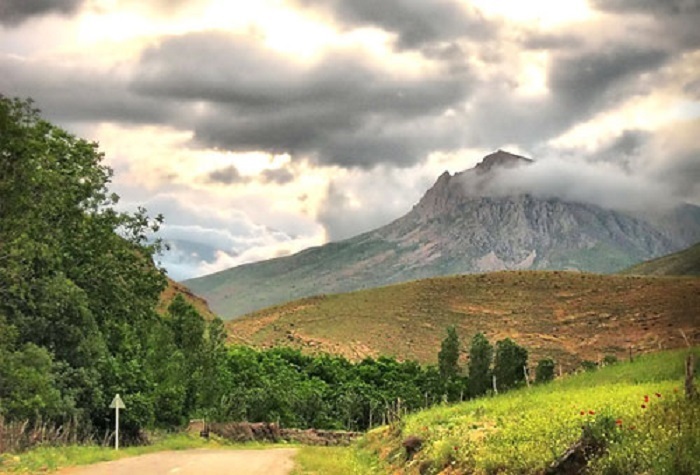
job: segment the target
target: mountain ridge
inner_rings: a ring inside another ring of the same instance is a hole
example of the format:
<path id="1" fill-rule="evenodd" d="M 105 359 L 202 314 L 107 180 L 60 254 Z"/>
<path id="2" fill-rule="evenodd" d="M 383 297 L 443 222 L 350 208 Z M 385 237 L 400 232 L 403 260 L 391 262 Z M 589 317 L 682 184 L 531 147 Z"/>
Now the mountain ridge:
<path id="1" fill-rule="evenodd" d="M 455 174 L 443 173 L 421 199 L 408 213 L 384 226 L 348 239 L 304 250 L 293 255 L 240 266 L 185 282 L 192 290 L 206 298 L 215 312 L 224 318 L 233 318 L 272 305 L 312 295 L 343 292 L 442 275 L 507 270 L 534 269 L 574 270 L 611 273 L 645 260 L 679 250 L 700 239 L 700 208 L 691 206 L 677 211 L 677 215 L 666 214 L 652 222 L 636 215 L 585 203 L 567 201 L 554 197 L 542 198 L 526 193 L 513 195 L 489 193 L 491 182 L 498 171 L 532 163 L 531 159 L 499 150 L 487 156 L 476 167 Z"/>

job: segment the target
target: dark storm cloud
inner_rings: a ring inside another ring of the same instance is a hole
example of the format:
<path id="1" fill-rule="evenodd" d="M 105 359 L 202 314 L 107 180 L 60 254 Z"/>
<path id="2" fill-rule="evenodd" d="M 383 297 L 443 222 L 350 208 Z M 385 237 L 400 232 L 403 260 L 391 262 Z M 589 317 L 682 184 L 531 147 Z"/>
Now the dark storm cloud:
<path id="1" fill-rule="evenodd" d="M 619 14 L 623 16 L 631 13 L 648 15 L 653 20 L 653 24 L 649 30 L 640 32 L 642 41 L 651 38 L 660 43 L 669 43 L 674 46 L 686 49 L 694 49 L 700 47 L 700 1 L 696 0 L 593 0 L 593 6 L 600 10 Z"/>
<path id="2" fill-rule="evenodd" d="M 227 167 L 210 172 L 207 176 L 207 181 L 210 183 L 218 183 L 222 184 L 229 185 L 237 183 L 244 183 L 249 180 L 245 177 L 241 176 L 239 170 L 234 166 L 232 165 Z"/>
<path id="3" fill-rule="evenodd" d="M 294 180 L 294 174 L 285 168 L 281 168 L 277 169 L 270 169 L 264 170 L 261 174 L 262 181 L 266 183 L 275 183 L 281 185 L 289 183 Z"/>
<path id="4" fill-rule="evenodd" d="M 597 113 L 608 110 L 634 94 L 648 93 L 645 88 L 654 86 L 645 84 L 640 78 L 642 73 L 655 70 L 670 57 L 669 53 L 655 49 L 643 49 L 628 45 L 613 45 L 604 50 L 560 51 L 552 53 L 547 82 L 549 91 L 546 95 L 531 97 L 520 97 L 515 94 L 512 79 L 505 74 L 500 81 L 494 81 L 476 96 L 470 109 L 474 112 L 466 119 L 470 126 L 468 130 L 470 142 L 474 145 L 495 149 L 504 144 L 511 143 L 530 148 L 562 133 L 577 123 L 589 119 Z"/>
<path id="5" fill-rule="evenodd" d="M 329 52 L 323 59 L 310 66 L 298 64 L 281 54 L 265 48 L 251 38 L 220 33 L 200 33 L 164 39 L 159 46 L 144 52 L 131 88 L 140 95 L 166 100 L 205 103 L 191 119 L 196 141 L 205 145 L 236 151 L 261 150 L 277 153 L 307 154 L 321 162 L 353 166 L 371 166 L 381 161 L 403 164 L 416 163 L 426 151 L 455 141 L 446 135 L 453 131 L 444 115 L 446 111 L 459 105 L 467 96 L 472 82 L 468 75 L 437 74 L 419 78 L 405 76 L 399 71 L 388 71 L 373 63 L 359 52 L 345 50 Z"/>
<path id="6" fill-rule="evenodd" d="M 428 2 L 423 0 L 351 0 L 292 0 L 298 5 L 317 11 L 322 11 L 331 15 L 339 24 L 349 27 L 374 26 L 397 35 L 399 48 L 415 49 L 429 43 L 442 42 L 449 42 L 462 37 L 480 39 L 492 37 L 497 29 L 495 24 L 486 20 L 479 11 L 455 0 L 436 0 Z"/>
<path id="7" fill-rule="evenodd" d="M 40 16 L 51 13 L 70 14 L 78 10 L 84 0 L 0 0 L 0 24 L 7 26 L 17 26 L 33 17 Z"/>
<path id="8" fill-rule="evenodd" d="M 602 102 L 613 101 L 619 97 L 629 95 L 629 79 L 633 79 L 640 73 L 654 69 L 670 56 L 666 51 L 652 49 L 640 49 L 630 46 L 621 45 L 604 51 L 594 51 L 581 54 L 565 55 L 556 58 L 549 75 L 549 87 L 564 107 L 581 110 L 595 109 Z M 625 83 L 623 88 L 615 87 Z"/>
<path id="9" fill-rule="evenodd" d="M 113 121 L 132 123 L 160 123 L 171 117 L 177 117 L 177 105 L 163 102 L 152 98 L 138 96 L 127 90 L 127 80 L 120 77 L 118 70 L 102 72 L 86 68 L 76 68 L 59 64 L 28 61 L 6 56 L 0 56 L 0 91 L 7 96 L 32 97 L 48 119 L 69 122 Z"/>
<path id="10" fill-rule="evenodd" d="M 602 10 L 626 13 L 646 13 L 676 15 L 680 15 L 700 12 L 700 1 L 696 0 L 592 0 L 593 5 Z"/>

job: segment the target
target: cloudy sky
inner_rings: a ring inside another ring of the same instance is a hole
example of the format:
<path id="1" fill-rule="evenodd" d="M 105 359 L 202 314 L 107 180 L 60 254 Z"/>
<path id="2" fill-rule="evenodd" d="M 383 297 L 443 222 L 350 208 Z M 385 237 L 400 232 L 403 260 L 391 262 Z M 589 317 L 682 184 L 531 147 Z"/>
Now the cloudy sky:
<path id="1" fill-rule="evenodd" d="M 150 0 L 0 0 L 0 94 L 33 98 L 46 117 L 82 137 L 98 141 L 115 173 L 113 185 L 125 208 L 142 205 L 167 217 L 162 236 L 173 243 L 173 250 L 162 259 L 172 277 L 182 279 L 352 236 L 386 223 L 407 212 L 442 171 L 456 172 L 471 167 L 484 155 L 499 148 L 533 157 L 543 163 L 526 185 L 556 190 L 590 189 L 575 196 L 612 196 L 614 203 L 671 199 L 700 202 L 700 0 Z"/>

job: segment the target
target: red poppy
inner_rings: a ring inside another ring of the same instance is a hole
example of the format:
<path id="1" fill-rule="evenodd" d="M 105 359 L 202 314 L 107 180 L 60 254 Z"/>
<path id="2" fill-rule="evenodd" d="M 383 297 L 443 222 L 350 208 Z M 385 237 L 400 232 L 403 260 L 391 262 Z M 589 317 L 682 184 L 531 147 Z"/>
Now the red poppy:
<path id="1" fill-rule="evenodd" d="M 591 415 L 595 415 L 595 411 L 589 410 L 589 414 Z"/>
<path id="2" fill-rule="evenodd" d="M 621 419 L 617 419 L 616 422 L 617 425 L 622 425 L 622 421 Z"/>
<path id="3" fill-rule="evenodd" d="M 456 452 L 458 450 L 458 446 L 454 446 L 453 448 Z"/>
<path id="4" fill-rule="evenodd" d="M 655 393 L 655 394 L 657 398 L 661 398 L 663 396 L 659 393 Z"/>
<path id="5" fill-rule="evenodd" d="M 642 404 L 641 407 L 642 409 L 646 409 L 647 406 L 644 404 Z"/>
<path id="6" fill-rule="evenodd" d="M 649 402 L 649 396 L 647 395 L 644 396 L 644 401 L 647 402 Z"/>
<path id="7" fill-rule="evenodd" d="M 580 415 L 582 416 L 585 415 L 585 411 L 580 411 Z"/>

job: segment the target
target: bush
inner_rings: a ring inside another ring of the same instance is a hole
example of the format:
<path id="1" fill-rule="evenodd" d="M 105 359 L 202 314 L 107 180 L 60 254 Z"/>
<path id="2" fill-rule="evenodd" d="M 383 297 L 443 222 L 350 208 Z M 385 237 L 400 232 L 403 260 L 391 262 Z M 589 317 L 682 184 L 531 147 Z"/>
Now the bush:
<path id="1" fill-rule="evenodd" d="M 555 362 L 551 358 L 547 358 L 539 361 L 537 365 L 536 372 L 536 383 L 543 383 L 554 380 Z"/>

